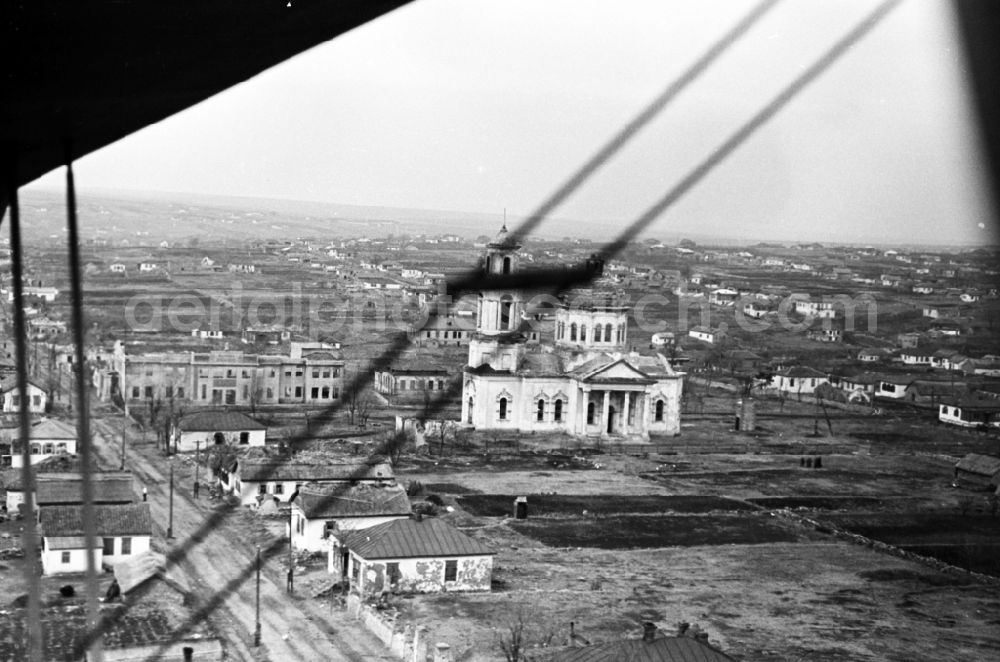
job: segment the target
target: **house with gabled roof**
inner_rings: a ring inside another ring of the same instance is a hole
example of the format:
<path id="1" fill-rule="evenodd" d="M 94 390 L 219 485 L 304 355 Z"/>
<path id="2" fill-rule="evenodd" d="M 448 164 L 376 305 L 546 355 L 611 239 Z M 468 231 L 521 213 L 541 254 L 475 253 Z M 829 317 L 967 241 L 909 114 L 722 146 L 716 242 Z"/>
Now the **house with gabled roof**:
<path id="1" fill-rule="evenodd" d="M 0 410 L 4 413 L 15 413 L 20 411 L 21 401 L 16 375 L 9 375 L 0 379 Z M 29 412 L 37 414 L 45 413 L 48 398 L 48 394 L 40 385 L 29 379 L 27 383 L 27 396 L 29 403 Z"/>
<path id="2" fill-rule="evenodd" d="M 388 592 L 422 593 L 452 591 L 490 591 L 495 552 L 485 545 L 438 518 L 414 515 L 408 518 L 398 519 L 369 528 L 342 533 L 332 537 L 329 555 L 329 568 L 331 572 L 350 579 L 351 591 L 363 596 Z"/>
<path id="3" fill-rule="evenodd" d="M 291 503 L 290 521 L 292 526 L 291 543 L 294 548 L 312 551 L 323 551 L 328 545 L 327 540 L 333 533 L 366 529 L 396 519 L 409 517 L 411 513 L 411 504 L 404 488 L 396 483 L 357 483 L 342 482 L 322 485 L 308 484 L 300 488 Z"/>
<path id="4" fill-rule="evenodd" d="M 81 472 L 54 472 L 52 473 L 37 473 L 34 478 L 36 488 L 34 502 L 36 509 L 46 506 L 79 505 L 83 503 L 83 480 Z M 130 472 L 112 471 L 110 472 L 93 472 L 91 476 L 91 484 L 93 503 L 100 505 L 120 505 L 135 502 L 134 478 Z M 6 502 L 8 513 L 13 514 L 20 512 L 21 506 L 25 501 L 25 493 L 20 473 L 17 473 L 6 487 Z"/>
<path id="5" fill-rule="evenodd" d="M 991 489 L 996 490 L 1000 482 L 1000 457 L 973 453 L 969 453 L 956 463 L 954 469 L 954 484 L 958 486 L 982 489 Z"/>
<path id="6" fill-rule="evenodd" d="M 96 568 L 105 563 L 112 565 L 120 559 L 149 551 L 152 532 L 152 521 L 148 503 L 123 505 L 97 505 L 93 506 L 95 538 L 90 546 Z M 87 567 L 87 555 L 88 547 L 84 527 L 83 506 L 48 506 L 40 509 L 39 521 L 42 538 L 41 556 L 43 571 L 45 575 L 86 572 Z"/>
<path id="7" fill-rule="evenodd" d="M 254 446 L 265 446 L 267 427 L 246 415 L 238 412 L 218 411 L 206 411 L 190 414 L 182 417 L 173 428 L 172 437 L 175 452 L 194 452 L 199 448 L 204 449 L 213 445 L 229 445 L 249 447 Z"/>
<path id="8" fill-rule="evenodd" d="M 378 484 L 393 484 L 395 480 L 391 465 L 382 458 L 374 457 L 364 461 L 352 462 L 337 462 L 318 464 L 243 457 L 219 472 L 219 481 L 223 491 L 237 496 L 242 505 L 258 505 L 264 498 L 286 503 L 298 489 L 307 483 L 320 486 L 330 484 L 347 485 L 363 483 Z"/>
<path id="9" fill-rule="evenodd" d="M 30 429 L 29 460 L 32 465 L 56 455 L 68 454 L 72 455 L 77 453 L 77 432 L 75 426 L 69 423 L 54 419 L 47 419 L 36 424 Z M 22 444 L 19 438 L 12 441 L 10 457 L 3 457 L 3 465 L 18 468 L 23 466 Z"/>
<path id="10" fill-rule="evenodd" d="M 979 428 L 989 426 L 1000 426 L 1000 401 L 991 395 L 976 392 L 958 397 L 946 398 L 939 405 L 938 421 L 967 428 Z"/>
<path id="11" fill-rule="evenodd" d="M 794 366 L 773 374 L 769 385 L 780 393 L 803 394 L 812 394 L 818 385 L 830 382 L 827 374 L 806 366 Z"/>

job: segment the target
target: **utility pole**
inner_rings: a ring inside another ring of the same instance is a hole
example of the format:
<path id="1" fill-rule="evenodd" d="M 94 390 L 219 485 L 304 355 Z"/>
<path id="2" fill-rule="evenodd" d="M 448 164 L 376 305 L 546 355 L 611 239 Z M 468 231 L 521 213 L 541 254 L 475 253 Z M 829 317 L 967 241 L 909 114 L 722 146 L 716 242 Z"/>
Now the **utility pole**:
<path id="1" fill-rule="evenodd" d="M 289 511 L 289 552 L 288 563 L 289 563 L 287 579 L 288 583 L 287 588 L 289 595 L 294 595 L 294 567 L 293 544 L 293 515 L 292 502 L 298 495 L 298 490 L 295 490 L 289 497 L 288 501 Z"/>
<path id="2" fill-rule="evenodd" d="M 260 605 L 261 568 L 261 553 L 260 546 L 257 544 L 256 551 L 256 615 L 254 641 L 255 647 L 259 647 L 261 638 Z"/>
<path id="3" fill-rule="evenodd" d="M 172 527 L 173 521 L 174 482 L 174 465 L 171 458 L 169 476 L 169 509 L 167 535 L 168 540 L 173 538 L 173 531 Z"/>
<path id="4" fill-rule="evenodd" d="M 199 479 L 200 457 L 200 440 L 196 440 L 196 458 L 195 473 L 193 491 L 194 496 L 196 499 L 199 495 Z"/>
<path id="5" fill-rule="evenodd" d="M 126 453 L 126 441 L 127 419 L 127 408 L 126 406 L 122 421 L 121 442 L 121 457 L 120 470 L 125 471 Z"/>

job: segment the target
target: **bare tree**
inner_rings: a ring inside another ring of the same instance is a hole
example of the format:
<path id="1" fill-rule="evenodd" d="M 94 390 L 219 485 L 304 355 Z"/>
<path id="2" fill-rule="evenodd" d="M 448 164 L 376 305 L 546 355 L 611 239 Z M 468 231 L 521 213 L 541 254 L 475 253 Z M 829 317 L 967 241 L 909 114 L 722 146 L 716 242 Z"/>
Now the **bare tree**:
<path id="1" fill-rule="evenodd" d="M 507 662 L 530 662 L 527 652 L 528 648 L 545 647 L 550 645 L 555 636 L 553 631 L 544 629 L 539 625 L 541 619 L 532 614 L 524 606 L 519 606 L 512 611 L 510 619 L 503 629 L 498 630 L 496 635 L 497 643 Z"/>

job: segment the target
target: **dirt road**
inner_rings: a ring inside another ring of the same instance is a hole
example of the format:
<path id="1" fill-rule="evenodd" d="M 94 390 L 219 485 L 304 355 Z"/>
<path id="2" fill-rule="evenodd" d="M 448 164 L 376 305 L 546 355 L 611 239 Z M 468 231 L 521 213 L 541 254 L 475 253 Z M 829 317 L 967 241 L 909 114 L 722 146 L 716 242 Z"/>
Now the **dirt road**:
<path id="1" fill-rule="evenodd" d="M 373 660 L 391 660 L 387 650 L 364 628 L 344 613 L 333 612 L 320 623 L 314 622 L 306 609 L 266 576 L 261 578 L 261 649 L 252 646 L 255 617 L 255 584 L 252 573 L 249 580 L 239 583 L 225 599 L 213 620 L 222 631 L 230 652 L 236 659 L 281 662 L 296 660 L 307 662 L 365 662 Z M 187 551 L 179 566 L 191 586 L 198 587 L 202 597 L 220 594 L 234 578 L 252 565 L 255 552 L 248 542 L 237 535 L 228 526 L 218 526 L 203 534 L 198 542 L 189 542 L 211 511 L 204 510 L 191 501 L 190 485 L 178 486 L 175 481 L 173 524 L 174 539 L 167 544 L 172 548 L 183 546 Z M 129 449 L 126 466 L 147 489 L 156 534 L 163 536 L 167 527 L 169 502 L 168 461 L 154 447 L 138 445 Z M 120 441 L 120 423 L 96 419 L 94 423 L 95 447 L 101 467 L 116 468 L 120 465 Z"/>

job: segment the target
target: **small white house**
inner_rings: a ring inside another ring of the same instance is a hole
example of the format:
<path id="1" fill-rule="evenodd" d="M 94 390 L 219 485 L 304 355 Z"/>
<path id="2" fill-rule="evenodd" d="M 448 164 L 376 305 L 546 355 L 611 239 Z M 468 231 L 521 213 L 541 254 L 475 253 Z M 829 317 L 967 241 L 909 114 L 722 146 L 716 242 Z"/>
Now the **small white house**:
<path id="1" fill-rule="evenodd" d="M 333 537 L 329 549 L 329 569 L 331 573 L 350 578 L 351 591 L 363 597 L 388 592 L 420 593 L 462 591 L 489 591 L 491 587 L 495 552 L 479 541 L 461 532 L 438 518 L 416 516 L 398 519 L 359 531 L 353 531 Z"/>
<path id="2" fill-rule="evenodd" d="M 21 399 L 16 377 L 12 375 L 0 380 L 0 409 L 4 413 L 15 413 L 20 411 Z M 44 413 L 46 409 L 48 398 L 46 391 L 29 379 L 27 386 L 29 405 L 29 412 L 39 414 Z"/>
<path id="3" fill-rule="evenodd" d="M 174 427 L 172 436 L 175 452 L 195 452 L 199 448 L 204 449 L 211 445 L 264 446 L 266 441 L 266 426 L 239 412 L 208 411 L 191 414 L 181 418 Z"/>
<path id="4" fill-rule="evenodd" d="M 976 428 L 984 426 L 1000 426 L 1000 400 L 989 396 L 982 396 L 968 395 L 959 399 L 953 399 L 939 405 L 939 411 L 938 418 L 941 422 L 968 428 Z"/>
<path id="5" fill-rule="evenodd" d="M 113 273 L 126 273 L 126 265 L 122 263 L 118 262 L 119 263 L 114 263 L 109 266 L 109 271 Z"/>
<path id="6" fill-rule="evenodd" d="M 223 491 L 238 496 L 242 506 L 258 505 L 265 497 L 286 503 L 300 487 L 308 483 L 318 487 L 328 484 L 349 485 L 356 483 L 390 484 L 395 482 L 393 471 L 387 462 L 376 460 L 369 462 L 314 464 L 307 464 L 248 458 L 242 458 L 221 472 L 219 478 Z"/>
<path id="7" fill-rule="evenodd" d="M 155 263 L 143 262 L 138 264 L 138 270 L 141 272 L 150 272 L 155 271 L 159 266 Z"/>
<path id="8" fill-rule="evenodd" d="M 365 483 L 352 486 L 348 483 L 303 486 L 291 506 L 292 544 L 294 548 L 312 551 L 322 551 L 327 549 L 327 539 L 332 533 L 365 529 L 397 519 L 410 517 L 411 506 L 403 486 L 394 483 L 387 485 Z"/>
<path id="9" fill-rule="evenodd" d="M 77 454 L 77 435 L 76 430 L 71 424 L 53 419 L 48 419 L 33 426 L 30 432 L 29 456 L 31 464 L 36 464 L 55 455 L 70 454 Z M 17 439 L 11 446 L 10 462 L 3 462 L 15 468 L 23 467 L 22 443 Z"/>
<path id="10" fill-rule="evenodd" d="M 783 393 L 804 394 L 812 394 L 820 384 L 829 383 L 829 379 L 826 374 L 812 368 L 803 366 L 796 366 L 772 375 L 771 383 L 772 387 Z"/>
<path id="11" fill-rule="evenodd" d="M 713 329 L 702 326 L 696 326 L 688 331 L 689 337 L 711 344 L 714 344 L 722 340 L 726 335 L 725 330 L 721 328 L 717 329 Z"/>
<path id="12" fill-rule="evenodd" d="M 96 537 L 91 550 L 98 568 L 103 564 L 112 565 L 119 560 L 149 551 L 152 532 L 152 522 L 148 502 L 139 504 L 94 506 L 94 518 Z M 39 516 L 42 539 L 41 555 L 43 574 L 48 575 L 85 572 L 87 568 L 87 549 L 83 521 L 82 506 L 53 506 L 41 508 Z"/>

